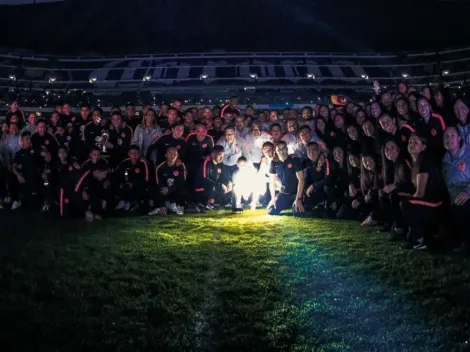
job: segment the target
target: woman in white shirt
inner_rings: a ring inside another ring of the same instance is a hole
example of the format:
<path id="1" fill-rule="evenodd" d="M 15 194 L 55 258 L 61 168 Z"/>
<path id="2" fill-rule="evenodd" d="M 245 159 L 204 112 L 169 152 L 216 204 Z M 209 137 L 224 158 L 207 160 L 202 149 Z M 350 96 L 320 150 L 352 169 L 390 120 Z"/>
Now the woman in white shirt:
<path id="1" fill-rule="evenodd" d="M 146 155 L 148 147 L 152 144 L 152 142 L 158 138 L 163 134 L 160 126 L 156 123 L 156 119 L 155 112 L 150 109 L 144 115 L 142 123 L 136 127 L 134 134 L 134 139 L 133 144 L 137 145 L 141 150 L 141 155 Z"/>

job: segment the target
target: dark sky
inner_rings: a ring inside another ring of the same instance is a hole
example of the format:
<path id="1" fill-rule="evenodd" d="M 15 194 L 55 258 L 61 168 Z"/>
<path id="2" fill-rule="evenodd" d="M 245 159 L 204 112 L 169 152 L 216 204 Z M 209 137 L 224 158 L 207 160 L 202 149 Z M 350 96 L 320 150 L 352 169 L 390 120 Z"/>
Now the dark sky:
<path id="1" fill-rule="evenodd" d="M 46 52 L 69 54 L 83 52 L 95 52 L 105 54 L 209 51 L 215 49 L 230 51 L 382 51 L 431 49 L 469 45 L 470 22 L 467 17 L 470 9 L 468 1 L 432 0 L 359 1 L 349 0 L 198 0 L 69 0 L 68 2 L 10 7 L 0 7 L 0 22 L 6 35 L 0 36 L 0 45 Z"/>

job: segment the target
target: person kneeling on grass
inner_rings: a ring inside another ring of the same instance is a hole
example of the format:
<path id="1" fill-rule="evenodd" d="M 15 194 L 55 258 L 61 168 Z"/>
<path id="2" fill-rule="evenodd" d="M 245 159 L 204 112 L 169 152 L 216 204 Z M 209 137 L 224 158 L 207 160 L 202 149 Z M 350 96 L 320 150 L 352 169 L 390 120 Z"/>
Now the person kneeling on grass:
<path id="1" fill-rule="evenodd" d="M 232 185 L 229 173 L 223 162 L 224 154 L 224 147 L 220 145 L 217 145 L 213 148 L 211 156 L 204 161 L 199 172 L 196 176 L 195 183 L 195 192 L 198 203 L 196 207 L 197 211 L 202 213 L 206 210 L 214 210 L 214 203 L 224 204 L 224 199 L 226 194 L 232 191 Z"/>
<path id="2" fill-rule="evenodd" d="M 166 160 L 157 166 L 155 172 L 156 180 L 156 184 L 152 191 L 153 200 L 157 207 L 148 213 L 151 215 L 159 215 L 166 216 L 168 211 L 168 210 L 179 215 L 184 215 L 184 207 L 187 193 L 186 192 L 186 168 L 184 164 L 179 161 L 178 149 L 175 147 L 169 147 L 166 151 Z"/>
<path id="3" fill-rule="evenodd" d="M 91 169 L 82 174 L 76 182 L 79 171 L 68 174 L 61 183 L 59 204 L 61 216 L 69 215 L 85 215 L 86 221 L 91 222 L 94 220 L 101 220 L 104 215 L 108 212 L 108 191 L 110 188 L 110 183 L 108 179 L 109 167 L 106 162 L 100 161 Z"/>
<path id="4" fill-rule="evenodd" d="M 470 219 L 470 150 L 464 144 L 463 138 L 456 127 L 447 127 L 444 133 L 444 146 L 447 152 L 444 157 L 442 170 L 450 198 L 451 205 L 450 214 L 450 229 L 449 233 L 453 234 L 452 243 L 456 251 L 469 253 L 470 247 L 469 237 Z"/>
<path id="5" fill-rule="evenodd" d="M 276 147 L 276 150 L 279 160 L 272 160 L 269 172 L 271 177 L 270 182 L 270 186 L 271 200 L 267 208 L 268 214 L 271 215 L 279 215 L 284 210 L 292 208 L 294 214 L 303 213 L 304 209 L 302 198 L 304 189 L 304 178 L 302 162 L 299 158 L 290 156 L 288 154 L 288 149 L 286 143 L 283 141 L 279 141 Z M 275 192 L 276 176 L 281 180 L 281 191 L 276 195 Z"/>
<path id="6" fill-rule="evenodd" d="M 251 210 L 256 210 L 256 206 L 258 198 L 254 192 L 257 185 L 255 181 L 257 177 L 257 171 L 250 161 L 249 163 L 245 157 L 240 157 L 237 163 L 238 167 L 234 172 L 232 176 L 233 184 L 233 213 L 242 213 L 243 211 L 242 201 L 248 202 L 251 197 Z"/>

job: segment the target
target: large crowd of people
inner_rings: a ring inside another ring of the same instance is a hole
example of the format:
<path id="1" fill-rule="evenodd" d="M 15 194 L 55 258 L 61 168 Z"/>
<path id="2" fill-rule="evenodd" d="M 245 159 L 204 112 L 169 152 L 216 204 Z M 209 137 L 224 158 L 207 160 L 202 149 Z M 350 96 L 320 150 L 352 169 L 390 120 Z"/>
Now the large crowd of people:
<path id="1" fill-rule="evenodd" d="M 108 116 L 99 107 L 92 109 L 84 104 L 76 115 L 67 103 L 59 104 L 48 119 L 39 118 L 35 112 L 25 115 L 16 100 L 12 102 L 1 130 L 0 206 L 3 210 L 25 208 L 46 212 L 55 212 L 60 216 L 80 216 L 89 221 L 132 213 L 165 216 L 169 214 L 182 215 L 188 209 L 205 212 L 229 205 L 236 214 L 248 208 L 266 207 L 268 215 L 278 215 L 284 210 L 300 217 L 313 216 L 357 220 L 365 227 L 377 226 L 391 240 L 404 240 L 406 248 L 423 249 L 436 244 L 463 251 L 468 249 L 470 218 L 470 152 L 466 147 L 470 140 L 469 108 L 464 98 L 450 100 L 445 88 L 419 90 L 402 82 L 395 91 L 382 91 L 375 81 L 373 99 L 366 102 L 347 101 L 344 105 L 320 104 L 312 108 L 258 111 L 251 105 L 241 111 L 234 96 L 226 106 L 182 109 L 182 102 L 176 99 L 169 105 L 164 104 L 156 111 L 148 105 L 138 112 L 133 104 L 128 104 L 123 112 L 116 106 Z"/>

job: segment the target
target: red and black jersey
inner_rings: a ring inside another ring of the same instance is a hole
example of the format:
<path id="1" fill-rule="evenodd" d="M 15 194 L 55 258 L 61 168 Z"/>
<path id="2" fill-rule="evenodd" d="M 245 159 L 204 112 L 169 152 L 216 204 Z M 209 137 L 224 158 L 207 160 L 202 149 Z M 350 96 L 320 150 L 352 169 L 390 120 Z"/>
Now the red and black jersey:
<path id="1" fill-rule="evenodd" d="M 324 156 L 320 156 L 317 161 L 313 161 L 309 159 L 305 160 L 303 164 L 304 169 L 305 185 L 306 189 L 313 185 L 315 191 L 323 188 L 326 185 L 330 184 L 332 177 L 331 162 L 328 158 Z"/>
<path id="2" fill-rule="evenodd" d="M 222 164 L 216 164 L 212 161 L 211 157 L 207 157 L 202 164 L 199 173 L 195 176 L 197 176 L 195 181 L 196 191 L 200 191 L 213 192 L 223 184 L 229 184 L 230 177 L 227 168 Z"/>
<path id="3" fill-rule="evenodd" d="M 100 124 L 96 124 L 93 122 L 89 122 L 84 128 L 83 135 L 83 139 L 85 143 L 85 146 L 89 152 L 91 150 L 93 146 L 97 146 L 101 147 L 101 137 L 103 133 L 107 132 L 107 129 L 105 128 Z"/>
<path id="4" fill-rule="evenodd" d="M 82 165 L 81 168 L 82 172 L 87 172 L 85 171 L 93 170 L 96 165 L 98 165 L 99 162 L 104 162 L 108 163 L 106 159 L 102 158 L 100 159 L 99 159 L 97 163 L 93 163 L 91 159 L 86 160 Z"/>
<path id="5" fill-rule="evenodd" d="M 182 190 L 186 187 L 186 168 L 183 163 L 170 165 L 166 161 L 159 164 L 156 168 L 155 174 L 156 176 L 156 184 L 162 187 L 167 187 L 170 193 L 176 191 L 180 192 Z"/>
<path id="6" fill-rule="evenodd" d="M 133 132 L 130 126 L 125 125 L 124 127 L 117 129 L 111 125 L 109 128 L 109 136 L 108 140 L 113 146 L 112 150 L 115 152 L 118 152 L 124 155 L 126 154 L 130 147 L 133 139 Z"/>
<path id="7" fill-rule="evenodd" d="M 36 132 L 36 133 L 32 134 L 31 139 L 32 145 L 34 150 L 39 153 L 43 147 L 47 148 L 47 149 L 52 155 L 54 158 L 57 153 L 59 146 L 59 144 L 55 137 L 51 134 L 46 132 L 45 134 L 41 136 L 40 134 Z"/>
<path id="8" fill-rule="evenodd" d="M 416 124 L 416 132 L 420 135 L 425 136 L 428 140 L 428 145 L 431 149 L 430 152 L 436 155 L 436 156 L 440 161 L 444 153 L 443 142 L 443 133 L 446 127 L 446 125 L 443 116 L 433 113 L 432 114 L 427 122 L 423 119 L 420 119 Z"/>
<path id="9" fill-rule="evenodd" d="M 141 158 L 135 162 L 137 163 L 132 163 L 131 159 L 126 159 L 121 162 L 117 168 L 113 173 L 115 180 L 119 183 L 145 184 L 150 182 L 150 171 L 148 162 L 143 158 Z"/>
<path id="10" fill-rule="evenodd" d="M 207 135 L 205 137 L 202 141 L 199 141 L 196 136 L 196 134 L 192 133 L 186 139 L 186 147 L 185 160 L 187 164 L 198 165 L 207 157 L 210 155 L 214 146 L 214 140 L 211 136 Z"/>

